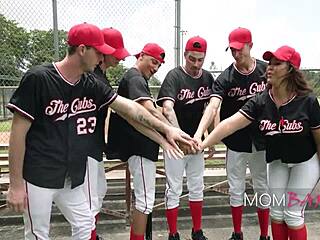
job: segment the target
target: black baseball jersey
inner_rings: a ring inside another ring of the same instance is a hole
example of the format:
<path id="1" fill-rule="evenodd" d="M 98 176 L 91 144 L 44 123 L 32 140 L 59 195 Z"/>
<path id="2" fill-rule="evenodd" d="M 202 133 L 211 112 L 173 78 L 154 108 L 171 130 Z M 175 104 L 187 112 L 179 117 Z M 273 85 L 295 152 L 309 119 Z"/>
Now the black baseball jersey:
<path id="1" fill-rule="evenodd" d="M 91 74 L 83 74 L 80 80 L 76 84 L 71 84 L 63 77 L 54 64 L 50 64 L 36 67 L 28 71 L 22 79 L 18 88 L 14 93 L 8 105 L 9 110 L 18 112 L 33 122 L 26 136 L 26 149 L 24 158 L 23 173 L 24 179 L 33 184 L 41 187 L 50 188 L 63 188 L 66 176 L 71 178 L 73 188 L 83 183 L 85 173 L 87 158 L 90 152 L 90 142 L 96 126 L 97 114 L 99 109 L 113 102 L 117 95 L 108 87 L 104 84 L 94 79 Z"/>
<path id="2" fill-rule="evenodd" d="M 251 99 L 244 105 L 240 111 L 248 120 L 257 122 L 259 127 L 259 131 L 266 137 L 266 159 L 268 163 L 279 159 L 285 163 L 300 163 L 309 160 L 317 151 L 316 145 L 311 130 L 320 128 L 320 108 L 317 98 L 312 93 L 305 96 L 295 96 L 285 104 L 277 108 L 271 95 L 270 90 L 265 90 L 264 92 Z"/>
<path id="3" fill-rule="evenodd" d="M 108 138 L 108 151 L 113 152 L 118 152 L 119 156 L 122 161 L 127 161 L 129 157 L 134 155 L 141 156 L 153 161 L 158 161 L 159 145 L 145 136 L 139 132 L 133 127 L 125 120 L 115 113 L 111 113 L 109 125 Z M 121 96 L 128 98 L 137 102 L 141 100 L 153 100 L 147 81 L 136 68 L 131 68 L 125 73 L 123 77 L 120 81 L 117 93 Z M 113 156 L 109 156 L 107 151 L 107 157 L 110 158 Z"/>
<path id="4" fill-rule="evenodd" d="M 203 114 L 204 109 L 206 105 L 211 97 L 212 93 L 212 86 L 214 81 L 213 77 L 209 72 L 205 70 L 201 70 L 198 77 L 193 77 L 187 73 L 183 67 L 179 66 L 169 71 L 164 80 L 161 86 L 158 96 L 157 102 L 161 107 L 164 100 L 172 100 L 174 103 L 174 108 L 180 128 L 191 136 L 195 134 Z"/>
<path id="5" fill-rule="evenodd" d="M 103 152 L 105 149 L 105 123 L 108 112 L 108 107 L 104 107 L 99 109 L 97 117 L 96 127 L 94 132 L 92 141 L 91 140 L 92 146 L 89 155 L 91 157 L 95 159 L 99 162 L 103 160 Z M 107 79 L 107 78 L 105 74 L 99 66 L 97 66 L 94 71 L 93 74 L 94 78 L 102 83 L 107 85 L 108 88 L 112 89 L 112 87 Z"/>
<path id="6" fill-rule="evenodd" d="M 255 60 L 255 65 L 253 69 L 250 73 L 244 74 L 237 69 L 234 63 L 232 64 L 220 74 L 214 83 L 213 92 L 213 96 L 222 100 L 220 112 L 220 119 L 221 121 L 231 116 L 235 113 L 252 97 L 257 93 L 263 91 L 266 87 L 267 82 L 264 76 L 266 69 L 266 63 L 259 60 Z M 222 140 L 225 145 L 233 151 L 244 152 L 252 152 L 252 144 L 254 144 L 257 150 L 264 150 L 265 148 L 263 139 L 259 134 L 259 132 L 255 130 L 257 126 L 251 123 L 251 125 L 238 131 Z"/>

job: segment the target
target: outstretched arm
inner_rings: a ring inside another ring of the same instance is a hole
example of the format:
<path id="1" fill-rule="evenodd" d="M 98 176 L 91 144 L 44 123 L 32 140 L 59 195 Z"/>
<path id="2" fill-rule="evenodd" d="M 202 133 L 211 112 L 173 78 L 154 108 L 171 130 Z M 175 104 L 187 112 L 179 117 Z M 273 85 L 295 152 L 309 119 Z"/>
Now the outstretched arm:
<path id="1" fill-rule="evenodd" d="M 175 141 L 184 143 L 190 145 L 192 144 L 192 138 L 181 130 L 177 128 L 168 125 L 162 122 L 158 119 L 151 115 L 144 107 L 137 103 L 133 101 L 117 95 L 117 97 L 110 106 L 113 110 L 117 112 L 127 120 L 131 119 L 132 120 L 140 123 L 145 126 L 156 130 L 166 135 L 168 142 L 172 145 L 178 150 L 179 148 Z"/>
<path id="2" fill-rule="evenodd" d="M 174 127 L 180 128 L 177 118 L 174 108 L 174 101 L 170 100 L 164 100 L 162 105 L 163 107 L 163 114 Z M 180 147 L 184 154 L 192 154 L 196 153 L 196 147 L 188 145 L 182 144 L 180 144 Z M 199 145 L 199 143 L 195 141 L 196 144 Z"/>
<path id="3" fill-rule="evenodd" d="M 145 108 L 155 117 L 161 121 L 167 124 L 168 125 L 172 125 L 162 113 L 158 108 L 156 108 L 153 101 L 149 99 L 150 100 L 142 100 L 138 102 L 140 104 Z"/>
<path id="4" fill-rule="evenodd" d="M 31 121 L 26 118 L 15 112 L 13 116 L 12 124 L 9 143 L 9 172 L 10 184 L 7 196 L 7 201 L 8 207 L 12 209 L 17 212 L 23 212 L 26 207 L 27 196 L 25 188 L 25 184 L 23 178 L 23 165 L 25 152 L 26 140 L 26 136 L 29 129 L 31 125 Z"/>
<path id="5" fill-rule="evenodd" d="M 176 115 L 174 109 L 174 102 L 171 100 L 164 100 L 163 103 L 163 110 L 162 108 L 163 114 L 170 123 L 174 126 L 178 128 L 180 128 Z"/>
<path id="6" fill-rule="evenodd" d="M 205 110 L 198 127 L 196 132 L 194 136 L 197 140 L 201 141 L 201 137 L 202 137 L 204 133 L 213 122 L 218 111 L 221 101 L 220 99 L 216 97 L 212 97 L 210 100 L 210 101 Z"/>
<path id="7" fill-rule="evenodd" d="M 218 143 L 224 138 L 241 129 L 247 126 L 252 122 L 245 117 L 239 112 L 235 113 L 235 114 L 219 123 L 217 127 L 206 137 L 202 144 L 201 148 L 202 150 L 206 148 L 207 147 L 214 145 Z"/>
<path id="8" fill-rule="evenodd" d="M 173 147 L 161 134 L 153 129 L 146 127 L 138 122 L 134 121 L 130 119 L 128 122 L 131 125 L 138 131 L 152 140 L 160 145 L 163 150 L 170 156 L 168 157 L 172 157 L 176 159 L 179 158 L 183 158 L 183 153 L 179 148 L 178 150 Z"/>

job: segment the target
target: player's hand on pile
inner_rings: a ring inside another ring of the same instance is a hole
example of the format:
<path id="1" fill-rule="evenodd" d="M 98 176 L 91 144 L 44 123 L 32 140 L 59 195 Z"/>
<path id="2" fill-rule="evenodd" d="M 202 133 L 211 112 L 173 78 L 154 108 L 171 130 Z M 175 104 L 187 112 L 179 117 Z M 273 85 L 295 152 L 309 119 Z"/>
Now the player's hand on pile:
<path id="1" fill-rule="evenodd" d="M 166 141 L 162 143 L 161 146 L 163 150 L 163 151 L 169 158 L 180 159 L 184 157 L 184 154 L 182 150 L 178 147 L 178 149 L 177 149 L 168 142 Z"/>
<path id="2" fill-rule="evenodd" d="M 179 143 L 179 146 L 181 150 L 182 150 L 185 155 L 192 154 L 196 154 L 198 150 L 197 149 L 197 144 L 194 140 L 193 142 L 192 140 L 191 145 L 188 145 L 183 143 Z"/>
<path id="3" fill-rule="evenodd" d="M 168 132 L 166 134 L 167 141 L 176 149 L 180 149 L 177 143 L 178 142 L 180 146 L 180 144 L 184 144 L 190 146 L 191 148 L 194 144 L 194 140 L 186 133 L 180 129 L 176 127 L 170 127 Z"/>
<path id="4" fill-rule="evenodd" d="M 24 184 L 22 186 L 16 187 L 9 187 L 7 195 L 7 205 L 10 209 L 20 213 L 24 212 L 27 206 L 27 194 L 25 189 Z"/>
<path id="5" fill-rule="evenodd" d="M 212 158 L 215 152 L 215 147 L 214 146 L 210 146 L 208 149 L 208 156 L 205 157 L 205 160 L 210 159 Z"/>
<path id="6" fill-rule="evenodd" d="M 203 150 L 202 148 L 201 150 L 202 142 L 202 137 L 197 135 L 193 135 L 195 136 L 193 138 L 195 143 L 194 148 L 196 151 L 196 153 L 202 152 Z"/>

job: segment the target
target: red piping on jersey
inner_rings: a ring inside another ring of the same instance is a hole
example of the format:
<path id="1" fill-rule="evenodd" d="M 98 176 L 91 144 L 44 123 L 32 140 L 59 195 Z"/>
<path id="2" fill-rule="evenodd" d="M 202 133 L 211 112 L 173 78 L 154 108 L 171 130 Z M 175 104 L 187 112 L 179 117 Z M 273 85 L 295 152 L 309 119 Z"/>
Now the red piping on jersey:
<path id="1" fill-rule="evenodd" d="M 240 108 L 239 113 L 240 113 L 246 118 L 251 121 L 252 121 L 256 120 L 253 118 L 241 109 Z"/>
<path id="2" fill-rule="evenodd" d="M 217 94 L 211 94 L 210 97 L 214 97 L 219 99 L 222 100 L 224 99 L 219 95 Z"/>
<path id="3" fill-rule="evenodd" d="M 233 63 L 233 67 L 237 70 L 236 71 L 243 75 L 249 75 L 255 71 L 256 67 L 256 60 L 257 59 L 253 58 L 254 62 L 254 66 L 251 71 L 246 73 L 242 72 L 237 68 L 235 63 Z"/>
<path id="4" fill-rule="evenodd" d="M 101 108 L 107 106 L 105 105 L 110 105 L 116 98 L 118 95 L 119 94 L 115 93 L 114 94 L 110 99 L 110 100 L 103 104 L 99 107 L 98 111 L 100 111 Z"/>
<path id="5" fill-rule="evenodd" d="M 133 100 L 134 101 L 136 102 L 146 100 L 152 100 L 150 101 L 154 102 L 154 99 L 151 97 L 140 97 Z"/>
<path id="6" fill-rule="evenodd" d="M 64 77 L 62 73 L 61 73 L 56 65 L 56 63 L 52 63 L 55 69 L 63 80 L 68 84 L 72 86 L 76 86 L 80 81 L 81 78 L 76 82 L 73 84 L 67 80 L 68 79 Z"/>
<path id="7" fill-rule="evenodd" d="M 21 109 L 15 105 L 10 103 L 6 106 L 10 109 L 12 109 L 18 112 L 22 115 L 31 120 L 32 122 L 34 119 L 34 117 Z"/>
<path id="8" fill-rule="evenodd" d="M 284 106 L 290 103 L 297 95 L 296 94 L 294 95 L 284 103 L 280 105 L 283 106 Z M 269 92 L 268 92 L 270 97 L 272 101 L 276 104 L 271 92 L 271 90 L 270 88 Z"/>
<path id="9" fill-rule="evenodd" d="M 30 210 L 29 199 L 27 196 L 27 202 L 28 208 L 27 206 L 28 212 L 28 216 L 29 218 L 31 231 L 34 236 L 35 236 L 36 240 L 38 240 L 38 238 L 36 234 L 34 233 L 32 220 Z M 25 183 L 26 187 L 26 192 L 28 196 L 28 187 L 27 182 Z"/>
<path id="10" fill-rule="evenodd" d="M 316 129 L 320 128 L 320 125 L 316 125 L 318 126 L 312 127 L 310 126 L 311 129 Z"/>
<path id="11" fill-rule="evenodd" d="M 161 102 L 165 100 L 169 100 L 173 102 L 175 102 L 175 99 L 170 97 L 163 97 L 158 99 L 157 98 L 156 103 Z"/>

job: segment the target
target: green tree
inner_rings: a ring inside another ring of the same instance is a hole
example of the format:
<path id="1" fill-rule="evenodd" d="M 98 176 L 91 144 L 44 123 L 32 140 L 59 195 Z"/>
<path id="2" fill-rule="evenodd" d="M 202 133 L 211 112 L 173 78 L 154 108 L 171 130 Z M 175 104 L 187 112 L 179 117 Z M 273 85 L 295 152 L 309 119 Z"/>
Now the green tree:
<path id="1" fill-rule="evenodd" d="M 318 96 L 320 96 L 320 72 L 316 71 L 304 71 L 305 76 L 306 78 L 309 82 L 313 89 L 314 93 Z"/>
<path id="2" fill-rule="evenodd" d="M 127 70 L 127 68 L 121 63 L 115 67 L 111 67 L 107 69 L 107 73 L 106 73 L 108 81 L 109 81 L 112 86 L 118 86 L 119 84 L 119 82 L 124 74 Z"/>
<path id="3" fill-rule="evenodd" d="M 15 81 L 15 80 L 20 78 L 23 72 L 26 68 L 26 63 L 25 61 L 28 49 L 28 39 L 29 35 L 27 31 L 23 28 L 18 26 L 18 24 L 14 21 L 6 19 L 4 15 L 0 14 L 0 69 L 0 85 L 12 85 Z"/>
<path id="4" fill-rule="evenodd" d="M 55 50 L 54 49 L 54 42 L 53 31 L 51 28 L 49 31 L 39 30 L 34 30 L 30 31 L 29 38 L 29 42 L 28 63 L 27 67 L 30 68 L 33 66 L 38 65 L 45 63 L 49 63 L 54 61 Z M 59 43 L 58 41 L 59 51 L 59 56 L 60 58 L 64 57 L 66 50 L 66 44 L 67 32 L 59 29 L 58 34 Z"/>

